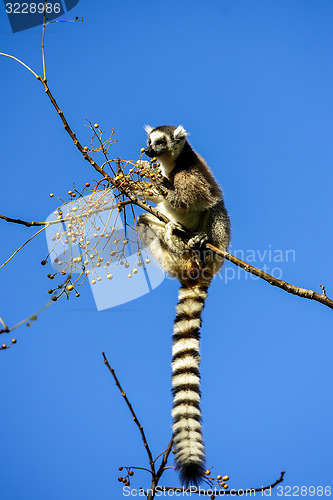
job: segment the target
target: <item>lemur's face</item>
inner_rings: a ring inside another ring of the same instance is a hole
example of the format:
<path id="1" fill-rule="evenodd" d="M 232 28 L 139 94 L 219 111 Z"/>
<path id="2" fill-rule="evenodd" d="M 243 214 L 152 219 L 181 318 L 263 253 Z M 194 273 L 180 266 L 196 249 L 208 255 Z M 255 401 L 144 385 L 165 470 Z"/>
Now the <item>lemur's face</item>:
<path id="1" fill-rule="evenodd" d="M 183 148 L 186 141 L 186 132 L 182 126 L 177 127 L 169 126 L 162 126 L 154 129 L 146 128 L 148 134 L 147 143 L 147 147 L 145 150 L 145 154 L 149 157 L 166 158 L 166 157 L 175 159 L 179 155 Z"/>

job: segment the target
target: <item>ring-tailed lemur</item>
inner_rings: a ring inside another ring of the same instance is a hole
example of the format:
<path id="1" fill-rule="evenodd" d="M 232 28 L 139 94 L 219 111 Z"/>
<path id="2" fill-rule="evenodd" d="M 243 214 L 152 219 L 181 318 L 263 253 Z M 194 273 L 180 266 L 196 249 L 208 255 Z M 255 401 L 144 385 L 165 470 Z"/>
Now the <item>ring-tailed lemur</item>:
<path id="1" fill-rule="evenodd" d="M 146 213 L 138 217 L 139 234 L 143 243 L 166 272 L 179 279 L 180 287 L 173 334 L 172 360 L 173 420 L 173 443 L 175 450 L 175 458 L 182 482 L 186 485 L 191 483 L 196 484 L 202 479 L 205 469 L 205 454 L 202 433 L 200 404 L 199 341 L 200 337 L 201 315 L 207 295 L 207 290 L 214 274 L 218 272 L 223 263 L 223 259 L 209 250 L 204 250 L 204 243 L 209 242 L 223 250 L 227 250 L 230 237 L 230 224 L 220 188 L 205 162 L 192 148 L 186 139 L 187 133 L 182 126 L 160 126 L 155 128 L 146 125 L 145 129 L 148 135 L 146 154 L 149 158 L 156 157 L 161 166 L 163 176 L 157 189 L 163 194 L 155 196 L 150 192 L 146 197 L 157 204 L 157 210 L 168 217 L 170 222 L 165 224 L 152 215 Z"/>

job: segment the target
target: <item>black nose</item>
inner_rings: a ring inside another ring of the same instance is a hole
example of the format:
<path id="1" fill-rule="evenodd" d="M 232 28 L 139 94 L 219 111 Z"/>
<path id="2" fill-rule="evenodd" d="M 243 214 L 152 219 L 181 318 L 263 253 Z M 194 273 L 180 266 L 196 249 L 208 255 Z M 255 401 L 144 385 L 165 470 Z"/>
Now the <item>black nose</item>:
<path id="1" fill-rule="evenodd" d="M 151 146 L 148 146 L 145 150 L 145 154 L 149 157 L 151 158 L 155 156 L 155 153 Z"/>

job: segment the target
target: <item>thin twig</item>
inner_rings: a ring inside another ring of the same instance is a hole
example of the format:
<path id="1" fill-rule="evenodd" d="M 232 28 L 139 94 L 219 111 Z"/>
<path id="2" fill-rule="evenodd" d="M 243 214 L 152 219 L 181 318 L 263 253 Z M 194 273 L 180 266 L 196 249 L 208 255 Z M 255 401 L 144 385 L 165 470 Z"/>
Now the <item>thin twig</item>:
<path id="1" fill-rule="evenodd" d="M 100 137 L 97 133 L 93 126 L 93 125 L 90 120 L 87 120 L 90 125 L 91 130 L 94 132 L 94 135 L 92 139 L 93 142 L 93 138 L 96 137 L 100 144 L 101 149 L 106 161 L 105 162 L 103 165 L 110 162 L 110 161 L 107 155 L 107 151 L 105 150 L 104 146 Z M 115 174 L 110 163 L 111 172 L 112 170 L 113 175 L 115 175 Z M 114 132 L 113 130 L 110 138 L 111 138 Z"/>
<path id="2" fill-rule="evenodd" d="M 73 216 L 70 216 L 51 221 L 25 221 L 21 219 L 17 219 L 6 216 L 0 214 L 0 219 L 4 220 L 7 222 L 14 223 L 28 227 L 43 226 L 48 225 L 61 224 L 65 222 L 73 220 Z M 104 207 L 89 211 L 89 218 L 93 214 L 106 211 L 114 210 L 120 206 L 122 207 L 133 203 L 131 200 L 126 200 L 121 202 L 117 202 L 117 204 L 105 206 Z M 87 217 L 88 216 L 84 213 L 74 216 L 78 219 Z"/>
<path id="3" fill-rule="evenodd" d="M 38 315 L 49 307 L 52 306 L 50 305 L 56 303 L 52 301 L 49 301 L 48 303 L 35 313 L 31 315 L 30 315 L 23 320 L 18 323 L 14 326 L 9 329 L 9 333 L 10 332 L 14 330 L 20 326 L 25 323 L 31 318 Z"/>
<path id="4" fill-rule="evenodd" d="M 1 331 L 5 332 L 9 332 L 9 328 L 8 327 L 5 323 L 1 317 L 0 318 L 0 322 L 3 326 L 3 330 Z"/>
<path id="5" fill-rule="evenodd" d="M 147 472 L 151 474 L 152 474 L 151 470 L 148 469 L 143 467 L 131 466 L 127 466 L 124 468 L 131 470 L 129 469 L 134 470 L 142 470 Z"/>
<path id="6" fill-rule="evenodd" d="M 172 438 L 168 445 L 167 449 L 166 449 L 158 455 L 157 456 L 154 460 L 154 462 L 156 462 L 158 458 L 165 454 L 168 450 L 170 446 L 170 443 L 172 447 L 172 444 L 173 441 Z"/>
<path id="7" fill-rule="evenodd" d="M 62 20 L 48 21 L 46 24 L 46 26 L 51 24 L 62 23 L 70 23 L 83 22 L 83 17 L 79 18 L 77 16 L 74 20 L 70 20 L 60 21 Z"/>
<path id="8" fill-rule="evenodd" d="M 155 475 L 155 467 L 152 455 L 145 435 L 143 427 L 140 423 L 134 411 L 132 406 L 127 397 L 116 375 L 114 369 L 110 365 L 108 361 L 104 352 L 102 352 L 105 364 L 114 378 L 116 385 L 121 393 L 132 416 L 134 421 L 138 428 L 140 432 L 142 440 L 148 456 L 149 462 L 153 476 Z"/>
<path id="9" fill-rule="evenodd" d="M 208 495 L 212 495 L 212 493 L 217 496 L 220 496 L 219 491 L 221 491 L 221 496 L 225 495 L 238 496 L 246 496 L 245 493 L 247 492 L 251 494 L 258 492 L 265 492 L 263 491 L 274 489 L 278 484 L 282 483 L 284 479 L 285 471 L 282 471 L 278 480 L 273 483 L 264 487 L 258 488 L 247 488 L 235 490 L 236 489 L 224 490 L 219 490 L 216 488 L 212 488 L 209 490 L 204 490 L 200 488 L 194 488 L 196 487 L 188 488 L 170 487 L 166 487 L 160 486 L 158 490 L 164 492 L 169 491 L 187 493 L 195 493 L 203 496 Z"/>
<path id="10" fill-rule="evenodd" d="M 11 55 L 6 53 L 1 53 L 0 51 L 0 55 L 7 57 L 8 57 L 15 60 L 26 68 L 37 78 L 38 78 L 38 75 L 28 66 L 20 60 L 17 58 Z"/>
<path id="11" fill-rule="evenodd" d="M 17 328 L 23 324 L 28 322 L 31 318 L 36 317 L 43 311 L 49 307 L 52 303 L 55 303 L 53 301 L 49 301 L 46 305 L 36 312 L 30 315 L 23 320 L 22 320 L 18 323 L 12 327 L 10 328 L 6 325 L 4 323 L 0 317 L 0 322 L 4 325 L 4 329 L 2 329 L 0 330 L 0 334 L 7 333 L 14 331 Z"/>
<path id="12" fill-rule="evenodd" d="M 0 269 L 6 265 L 19 251 L 33 239 L 40 233 L 45 230 L 48 226 L 48 222 L 46 225 L 39 230 L 22 245 L 1 265 L 0 264 Z"/>
<path id="13" fill-rule="evenodd" d="M 167 448 L 164 453 L 162 461 L 158 470 L 156 474 L 157 480 L 160 478 L 163 473 L 165 469 L 166 464 L 170 453 L 172 449 L 173 442 L 173 438 L 172 437 Z"/>
<path id="14" fill-rule="evenodd" d="M 43 76 L 45 83 L 47 80 L 46 75 L 45 56 L 44 42 L 45 34 L 45 26 L 46 28 L 45 20 L 46 12 L 47 0 L 45 0 L 44 4 L 43 19 L 42 41 L 42 54 L 43 72 Z"/>

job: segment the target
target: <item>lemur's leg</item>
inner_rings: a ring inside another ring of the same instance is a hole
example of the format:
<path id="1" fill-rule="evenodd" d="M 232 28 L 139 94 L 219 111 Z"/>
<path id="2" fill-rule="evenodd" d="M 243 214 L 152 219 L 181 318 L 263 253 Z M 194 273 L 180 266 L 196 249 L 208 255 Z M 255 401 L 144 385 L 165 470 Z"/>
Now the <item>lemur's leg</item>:
<path id="1" fill-rule="evenodd" d="M 166 224 L 158 220 L 157 218 L 150 214 L 144 214 L 139 216 L 137 221 L 141 238 L 144 244 L 148 247 L 152 244 L 153 240 L 157 239 L 163 247 L 171 253 L 178 254 L 187 250 L 188 249 L 185 229 L 179 224 L 174 222 L 170 222 Z"/>

